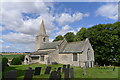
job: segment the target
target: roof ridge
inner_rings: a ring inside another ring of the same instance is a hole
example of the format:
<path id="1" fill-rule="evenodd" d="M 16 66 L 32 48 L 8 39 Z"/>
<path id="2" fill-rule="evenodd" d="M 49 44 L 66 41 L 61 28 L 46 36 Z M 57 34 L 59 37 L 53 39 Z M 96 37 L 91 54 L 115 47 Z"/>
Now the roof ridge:
<path id="1" fill-rule="evenodd" d="M 86 42 L 84 41 L 77 41 L 75 42 L 68 42 L 68 44 L 71 43 L 83 42 Z"/>

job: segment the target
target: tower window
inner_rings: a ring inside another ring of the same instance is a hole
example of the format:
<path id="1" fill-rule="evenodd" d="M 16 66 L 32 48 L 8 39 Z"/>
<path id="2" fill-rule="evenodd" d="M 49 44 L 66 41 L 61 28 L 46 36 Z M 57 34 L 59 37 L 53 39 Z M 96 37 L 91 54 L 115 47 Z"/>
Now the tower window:
<path id="1" fill-rule="evenodd" d="M 45 36 L 43 39 L 43 42 L 45 42 Z"/>

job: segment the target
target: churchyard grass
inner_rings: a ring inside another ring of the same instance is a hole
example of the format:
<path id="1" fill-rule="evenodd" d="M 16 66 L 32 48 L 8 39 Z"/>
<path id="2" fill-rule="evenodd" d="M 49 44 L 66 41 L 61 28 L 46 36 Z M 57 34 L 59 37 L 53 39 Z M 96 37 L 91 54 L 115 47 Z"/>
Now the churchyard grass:
<path id="1" fill-rule="evenodd" d="M 74 69 L 74 77 L 77 78 L 118 78 L 118 69 L 120 69 L 120 67 L 116 67 L 115 71 L 113 71 L 113 66 L 112 66 L 110 67 L 109 67 L 105 69 L 103 68 L 105 67 L 98 68 L 100 67 L 88 68 L 86 69 L 86 73 L 88 74 L 84 75 L 83 76 L 82 68 L 78 67 L 73 67 Z M 48 66 L 44 64 L 40 64 L 36 63 L 38 64 L 23 65 L 11 65 L 10 67 L 6 67 L 5 72 L 11 70 L 17 70 L 18 71 L 18 75 L 17 78 L 23 78 L 24 77 L 24 73 L 27 68 L 28 70 L 28 67 L 32 67 L 34 70 L 36 66 L 37 67 L 42 67 L 42 70 L 40 75 L 34 75 L 33 78 L 47 78 L 50 76 L 48 74 L 44 74 L 45 70 L 45 67 Z M 47 65 L 52 67 L 52 70 L 54 70 L 54 68 L 58 69 L 56 68 L 61 67 L 63 66 L 60 64 L 56 65 L 58 64 L 54 65 Z M 63 77 L 63 72 L 62 74 L 62 79 Z"/>

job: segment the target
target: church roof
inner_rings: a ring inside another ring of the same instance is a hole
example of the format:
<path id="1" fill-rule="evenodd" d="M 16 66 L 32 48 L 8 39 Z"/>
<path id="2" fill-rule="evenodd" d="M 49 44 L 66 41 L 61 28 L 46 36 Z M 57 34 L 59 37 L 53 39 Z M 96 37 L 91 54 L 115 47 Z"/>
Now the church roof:
<path id="1" fill-rule="evenodd" d="M 62 53 L 74 53 L 72 52 L 77 53 L 81 53 L 83 50 L 85 45 L 85 41 L 78 41 L 80 42 L 75 42 L 67 43 L 62 51 L 59 52 Z M 48 49 L 56 49 L 56 46 L 58 46 L 64 41 L 62 40 L 60 41 L 59 41 L 48 43 L 44 43 L 39 50 Z"/>
<path id="2" fill-rule="evenodd" d="M 72 52 L 77 53 L 81 53 L 83 51 L 85 43 L 85 41 L 78 41 L 80 42 L 75 42 L 67 43 L 66 47 L 63 49 L 64 50 L 59 53 L 74 53 Z"/>
<path id="3" fill-rule="evenodd" d="M 59 46 L 63 41 L 62 39 L 61 41 L 57 41 L 48 43 L 44 43 L 39 50 L 44 49 L 56 49 L 56 46 Z"/>

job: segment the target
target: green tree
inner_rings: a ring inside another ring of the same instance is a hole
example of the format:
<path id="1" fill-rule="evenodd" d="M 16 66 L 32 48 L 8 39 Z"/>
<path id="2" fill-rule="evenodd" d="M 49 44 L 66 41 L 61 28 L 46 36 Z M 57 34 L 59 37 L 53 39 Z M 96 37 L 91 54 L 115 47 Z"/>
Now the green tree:
<path id="1" fill-rule="evenodd" d="M 20 58 L 16 57 L 17 58 L 13 58 L 11 62 L 11 65 L 21 65 L 22 64 L 22 60 L 21 62 Z"/>
<path id="2" fill-rule="evenodd" d="M 74 40 L 75 35 L 74 34 L 73 32 L 69 32 L 65 34 L 64 37 L 67 41 L 68 42 L 73 42 Z"/>
<path id="3" fill-rule="evenodd" d="M 74 41 L 80 41 L 85 40 L 88 36 L 88 30 L 87 29 L 83 27 L 83 28 L 80 29 L 77 33 L 74 39 Z"/>
<path id="4" fill-rule="evenodd" d="M 53 41 L 53 42 L 56 41 L 63 40 L 63 36 L 62 35 L 58 35 Z"/>

